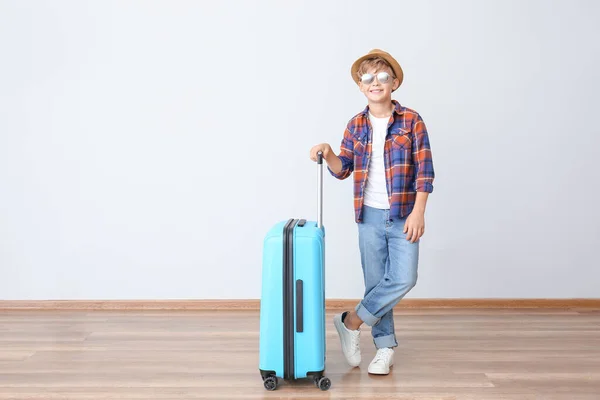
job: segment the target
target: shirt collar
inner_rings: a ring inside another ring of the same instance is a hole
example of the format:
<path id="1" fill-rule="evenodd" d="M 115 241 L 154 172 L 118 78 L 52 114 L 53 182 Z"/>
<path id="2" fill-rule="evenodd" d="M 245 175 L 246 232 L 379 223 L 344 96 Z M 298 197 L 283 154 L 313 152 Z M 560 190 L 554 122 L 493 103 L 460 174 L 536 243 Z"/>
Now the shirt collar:
<path id="1" fill-rule="evenodd" d="M 405 109 L 397 100 L 392 100 L 392 102 L 394 105 L 394 112 L 399 115 L 401 115 L 404 113 Z M 362 114 L 366 117 L 368 117 L 369 110 L 369 106 L 367 105 L 362 112 Z"/>

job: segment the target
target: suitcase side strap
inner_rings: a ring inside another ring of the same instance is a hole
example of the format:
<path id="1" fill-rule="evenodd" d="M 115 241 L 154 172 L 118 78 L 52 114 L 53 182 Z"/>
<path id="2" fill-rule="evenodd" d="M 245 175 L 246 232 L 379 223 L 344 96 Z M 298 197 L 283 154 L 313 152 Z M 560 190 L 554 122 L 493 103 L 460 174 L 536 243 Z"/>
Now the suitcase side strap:
<path id="1" fill-rule="evenodd" d="M 303 332 L 303 281 L 299 278 L 296 282 L 296 332 Z"/>

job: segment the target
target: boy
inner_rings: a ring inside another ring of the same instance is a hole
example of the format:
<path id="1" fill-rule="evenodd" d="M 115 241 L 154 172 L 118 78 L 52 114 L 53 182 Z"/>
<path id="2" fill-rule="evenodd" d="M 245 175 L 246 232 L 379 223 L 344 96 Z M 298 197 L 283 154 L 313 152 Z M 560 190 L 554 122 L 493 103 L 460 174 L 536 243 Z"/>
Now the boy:
<path id="1" fill-rule="evenodd" d="M 372 335 L 377 352 L 367 371 L 373 374 L 388 374 L 393 362 L 394 348 L 398 346 L 394 330 L 393 307 L 416 285 L 419 241 L 424 232 L 424 214 L 428 194 L 433 191 L 434 170 L 428 135 L 423 119 L 416 111 L 403 106 L 390 96 L 403 82 L 403 69 L 389 53 L 375 49 L 354 62 L 350 74 L 368 100 L 368 106 L 348 122 L 341 144 L 339 156 L 335 154 L 328 143 L 316 145 L 310 150 L 310 158 L 315 161 L 320 150 L 331 174 L 342 181 L 354 173 L 354 197 L 355 221 L 358 226 L 359 244 L 365 287 L 364 297 L 357 306 L 334 317 L 334 325 L 340 338 L 343 353 L 348 363 L 354 367 L 361 363 L 360 340 L 360 326 L 364 323 L 372 327 Z"/>

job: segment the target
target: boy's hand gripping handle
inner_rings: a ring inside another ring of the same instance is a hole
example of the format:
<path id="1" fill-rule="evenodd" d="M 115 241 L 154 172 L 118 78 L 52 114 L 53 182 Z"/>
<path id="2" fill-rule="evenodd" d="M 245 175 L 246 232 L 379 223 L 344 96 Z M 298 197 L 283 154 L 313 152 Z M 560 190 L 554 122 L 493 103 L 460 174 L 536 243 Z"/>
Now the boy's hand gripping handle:
<path id="1" fill-rule="evenodd" d="M 317 206 L 318 212 L 317 227 L 322 229 L 323 225 L 323 154 L 320 150 L 317 155 L 318 171 L 318 202 Z"/>

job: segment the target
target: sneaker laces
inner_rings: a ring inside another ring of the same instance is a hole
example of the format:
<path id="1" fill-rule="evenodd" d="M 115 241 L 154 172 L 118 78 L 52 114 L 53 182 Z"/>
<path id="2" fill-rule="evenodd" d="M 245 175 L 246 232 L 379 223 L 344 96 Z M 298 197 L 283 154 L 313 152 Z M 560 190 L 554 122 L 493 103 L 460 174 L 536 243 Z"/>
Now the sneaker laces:
<path id="1" fill-rule="evenodd" d="M 380 361 L 384 361 L 388 359 L 392 355 L 393 351 L 392 349 L 388 348 L 387 348 L 378 349 L 374 360 L 373 363 L 376 363 Z"/>
<path id="2" fill-rule="evenodd" d="M 352 351 L 356 352 L 359 346 L 360 342 L 360 331 L 356 332 L 358 333 L 354 333 L 350 335 L 351 339 L 351 343 L 350 343 Z"/>

